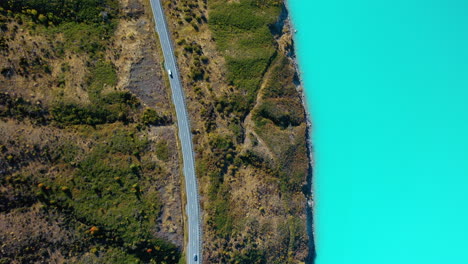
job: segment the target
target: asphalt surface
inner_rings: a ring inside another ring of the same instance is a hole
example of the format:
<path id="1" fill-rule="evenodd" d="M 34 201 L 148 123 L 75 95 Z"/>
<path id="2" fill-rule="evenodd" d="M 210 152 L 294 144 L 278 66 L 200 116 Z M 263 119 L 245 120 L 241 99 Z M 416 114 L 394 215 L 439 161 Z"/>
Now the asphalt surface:
<path id="1" fill-rule="evenodd" d="M 182 149 L 183 163 L 183 170 L 185 178 L 185 182 L 187 201 L 186 211 L 188 218 L 188 242 L 186 252 L 187 252 L 186 259 L 188 264 L 201 263 L 202 258 L 201 251 L 201 239 L 200 216 L 198 189 L 197 179 L 195 175 L 194 156 L 191 132 L 187 110 L 184 98 L 184 94 L 173 48 L 167 24 L 160 0 L 150 0 L 151 5 L 156 25 L 156 29 L 159 36 L 165 61 L 166 75 L 170 69 L 172 77 L 168 75 L 172 92 L 172 97 L 176 111 L 179 137 Z"/>

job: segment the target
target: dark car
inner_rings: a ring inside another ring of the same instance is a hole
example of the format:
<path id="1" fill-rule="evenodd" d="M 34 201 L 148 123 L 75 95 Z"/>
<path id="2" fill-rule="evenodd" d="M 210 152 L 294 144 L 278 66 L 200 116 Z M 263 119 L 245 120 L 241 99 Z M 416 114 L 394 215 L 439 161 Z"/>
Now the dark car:
<path id="1" fill-rule="evenodd" d="M 194 261 L 197 261 L 198 259 L 198 258 L 197 254 L 194 254 Z"/>

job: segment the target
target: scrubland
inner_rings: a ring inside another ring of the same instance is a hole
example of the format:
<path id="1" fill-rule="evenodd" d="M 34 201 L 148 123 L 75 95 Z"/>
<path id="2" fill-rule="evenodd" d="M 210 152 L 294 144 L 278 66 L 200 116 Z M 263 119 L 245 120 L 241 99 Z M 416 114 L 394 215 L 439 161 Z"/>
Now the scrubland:
<path id="1" fill-rule="evenodd" d="M 180 263 L 184 239 L 180 173 L 176 132 L 169 92 L 164 79 L 159 51 L 147 2 L 137 0 L 33 1 L 0 1 L 0 255 L 0 263 Z"/>
<path id="2" fill-rule="evenodd" d="M 294 51 L 286 11 L 282 1 L 254 0 L 229 1 L 223 0 L 201 1 L 176 1 L 166 0 L 164 3 L 172 31 L 191 116 L 196 152 L 196 166 L 202 200 L 204 240 L 203 256 L 206 263 L 302 263 L 308 259 L 308 237 L 306 225 L 306 202 L 310 189 L 307 179 L 310 171 L 307 144 L 307 128 L 304 109 L 298 88 L 299 82 L 293 61 Z"/>

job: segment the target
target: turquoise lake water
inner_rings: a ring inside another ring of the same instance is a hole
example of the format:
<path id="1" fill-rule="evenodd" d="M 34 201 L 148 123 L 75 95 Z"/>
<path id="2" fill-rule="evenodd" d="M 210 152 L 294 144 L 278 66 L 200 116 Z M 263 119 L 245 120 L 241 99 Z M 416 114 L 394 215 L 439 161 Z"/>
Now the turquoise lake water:
<path id="1" fill-rule="evenodd" d="M 468 0 L 403 0 L 385 1 L 365 0 L 355 1 L 333 0 L 289 0 L 290 13 L 297 31 L 296 40 L 298 57 L 313 123 L 313 139 L 316 164 L 314 178 L 317 264 L 339 264 L 344 263 L 369 264 L 433 264 L 468 264 Z"/>

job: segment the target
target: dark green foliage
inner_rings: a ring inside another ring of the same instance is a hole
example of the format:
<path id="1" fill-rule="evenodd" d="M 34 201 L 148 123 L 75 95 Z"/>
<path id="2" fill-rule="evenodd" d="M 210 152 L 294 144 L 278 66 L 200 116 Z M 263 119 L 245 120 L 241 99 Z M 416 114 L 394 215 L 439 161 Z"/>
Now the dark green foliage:
<path id="1" fill-rule="evenodd" d="M 188 15 L 185 15 L 184 18 L 185 21 L 190 22 L 192 21 L 192 17 Z"/>
<path id="2" fill-rule="evenodd" d="M 248 150 L 238 156 L 234 161 L 237 166 L 241 166 L 243 164 L 249 164 L 255 167 L 261 168 L 266 166 L 267 164 L 262 157 L 259 156 L 250 150 Z"/>
<path id="3" fill-rule="evenodd" d="M 64 42 L 55 48 L 57 55 L 64 56 L 64 50 L 76 52 L 85 52 L 94 57 L 103 52 L 116 27 L 116 19 L 118 12 L 118 1 L 114 0 L 20 0 L 16 1 L 0 1 L 0 6 L 14 13 L 16 19 L 20 24 L 24 20 L 32 22 L 31 27 L 39 32 L 43 32 L 47 34 L 50 39 L 54 39 L 60 34 L 64 34 Z M 36 27 L 36 23 L 44 25 L 46 27 Z"/>
<path id="4" fill-rule="evenodd" d="M 232 230 L 233 225 L 232 220 L 229 215 L 229 207 L 227 203 L 224 199 L 221 198 L 215 202 L 215 208 L 214 225 L 219 234 L 223 237 L 226 237 L 230 235 Z"/>
<path id="5" fill-rule="evenodd" d="M 119 104 L 117 103 L 128 105 L 134 107 L 138 107 L 139 103 L 138 99 L 129 92 L 125 91 L 121 91 L 117 92 L 111 92 L 103 95 L 100 99 L 101 99 L 103 103 L 110 104 Z"/>
<path id="6" fill-rule="evenodd" d="M 263 118 L 270 119 L 276 125 L 282 128 L 285 128 L 289 126 L 297 126 L 304 122 L 305 117 L 303 112 L 300 110 L 302 106 L 300 103 L 300 101 L 287 99 L 270 99 L 266 100 L 262 103 L 258 109 L 258 116 Z"/>
<path id="7" fill-rule="evenodd" d="M 49 151 L 51 158 L 51 160 L 55 162 L 59 162 L 70 163 L 75 161 L 75 158 L 83 152 L 82 149 L 72 142 L 68 141 L 66 141 L 61 143 L 60 145 L 53 148 Z"/>
<path id="8" fill-rule="evenodd" d="M 297 129 L 301 129 L 300 127 L 305 121 L 305 113 L 303 108 L 302 101 L 296 89 L 295 82 L 297 81 L 294 68 L 289 59 L 282 55 L 280 55 L 272 62 L 271 69 L 268 74 L 263 91 L 263 99 L 252 113 L 252 119 L 256 125 L 256 131 L 272 148 L 280 156 L 279 161 L 286 160 L 282 156 L 287 150 L 287 145 L 278 144 L 286 139 L 286 135 L 281 131 L 289 127 L 290 129 L 284 133 L 289 133 Z M 273 133 L 269 131 L 271 129 L 275 130 L 275 126 L 280 129 Z M 291 168 L 288 172 L 292 172 L 295 168 Z"/>
<path id="9" fill-rule="evenodd" d="M 57 55 L 63 56 L 65 50 L 76 52 L 86 52 L 94 58 L 101 55 L 113 34 L 117 24 L 115 18 L 117 18 L 119 6 L 117 0 L 20 0 L 16 1 L 0 1 L 0 8 L 4 8 L 13 14 L 18 23 L 27 25 L 36 32 L 46 33 L 49 39 L 55 41 L 60 33 L 64 35 L 64 42 L 60 42 L 54 49 Z"/>
<path id="10" fill-rule="evenodd" d="M 208 57 L 203 55 L 203 56 L 200 57 L 201 61 L 205 64 L 207 64 L 209 62 L 209 58 Z"/>
<path id="11" fill-rule="evenodd" d="M 156 154 L 159 159 L 163 161 L 168 161 L 169 157 L 169 150 L 168 145 L 166 141 L 161 141 L 156 144 Z"/>
<path id="12" fill-rule="evenodd" d="M 228 202 L 229 193 L 224 190 L 220 190 L 215 200 L 213 200 L 208 209 L 212 213 L 208 214 L 210 217 L 208 221 L 214 228 L 220 237 L 228 238 L 230 236 L 233 229 L 233 219 L 230 215 L 230 209 L 229 211 L 230 206 Z"/>
<path id="13" fill-rule="evenodd" d="M 221 113 L 223 113 L 226 115 L 233 114 L 242 117 L 248 112 L 249 108 L 249 103 L 242 94 L 238 92 L 233 93 L 226 96 L 221 96 L 218 100 L 217 104 L 216 105 L 216 110 Z"/>
<path id="14" fill-rule="evenodd" d="M 201 44 L 196 43 L 195 41 L 184 46 L 184 50 L 190 53 L 194 53 L 198 55 L 201 55 L 202 53 L 202 49 L 200 45 Z"/>
<path id="15" fill-rule="evenodd" d="M 110 153 L 121 153 L 129 155 L 134 155 L 138 153 L 143 152 L 147 147 L 149 142 L 146 138 L 142 138 L 138 137 L 139 136 L 132 132 L 121 131 L 117 130 L 118 131 L 114 131 L 113 135 L 110 140 L 108 147 Z"/>
<path id="16" fill-rule="evenodd" d="M 278 58 L 273 64 L 271 68 L 271 72 L 269 78 L 265 87 L 265 97 L 275 98 L 288 97 L 298 97 L 298 93 L 294 84 L 297 77 L 294 69 L 291 65 L 286 57 L 282 56 L 278 56 Z"/>
<path id="17" fill-rule="evenodd" d="M 26 177 L 22 175 L 16 175 L 14 176 L 0 177 L 0 213 L 8 212 L 14 209 L 26 206 L 30 206 L 36 202 L 36 198 L 32 186 L 26 183 L 32 182 L 31 181 L 30 177 Z"/>
<path id="18" fill-rule="evenodd" d="M 191 66 L 190 68 L 191 72 L 190 71 L 190 76 L 194 82 L 195 81 L 202 80 L 204 76 L 204 70 L 200 67 L 195 66 Z"/>
<path id="19" fill-rule="evenodd" d="M 0 117 L 8 117 L 20 120 L 27 118 L 37 124 L 45 125 L 51 120 L 64 125 L 74 125 L 81 124 L 94 125 L 108 123 L 113 123 L 117 121 L 129 122 L 128 118 L 132 110 L 136 108 L 139 104 L 136 98 L 128 92 L 115 92 L 105 95 L 99 99 L 99 103 L 83 106 L 72 103 L 59 103 L 52 107 L 50 111 L 39 102 L 34 103 L 27 101 L 20 97 L 13 97 L 5 93 L 0 93 Z"/>
<path id="20" fill-rule="evenodd" d="M 13 97 L 6 93 L 0 93 L 0 117 L 8 117 L 15 118 L 21 120 L 28 118 L 39 124 L 45 124 L 47 121 L 48 111 L 38 102 L 34 104 L 19 97 Z"/>
<path id="21" fill-rule="evenodd" d="M 108 123 L 113 123 L 119 121 L 126 123 L 131 121 L 129 118 L 133 109 L 135 109 L 139 104 L 136 98 L 128 92 L 115 92 L 104 95 L 100 98 L 94 99 L 98 102 L 83 106 L 72 103 L 59 103 L 51 108 L 52 119 L 60 124 L 69 125 L 85 124 L 90 125 L 94 125 Z"/>
<path id="22" fill-rule="evenodd" d="M 92 100 L 98 101 L 102 90 L 106 85 L 112 87 L 117 84 L 117 75 L 113 65 L 111 63 L 100 61 L 99 60 L 91 70 L 88 81 L 88 92 Z"/>
<path id="23" fill-rule="evenodd" d="M 1 36 L 0 37 L 0 51 L 4 52 L 8 52 L 9 50 L 9 45 L 8 45 L 6 40 L 3 35 Z M 2 70 L 2 75 L 4 75 L 3 71 Z M 0 29 L 1 32 L 3 30 L 1 29 Z"/>
<path id="24" fill-rule="evenodd" d="M 211 162 L 215 167 L 209 174 L 211 178 L 213 190 L 216 190 L 218 186 L 222 183 L 223 179 L 222 175 L 227 171 L 227 167 L 231 164 L 235 155 L 235 149 L 234 144 L 231 137 L 214 133 L 209 136 L 209 144 L 213 152 L 215 157 Z"/>
<path id="25" fill-rule="evenodd" d="M 27 76 L 31 73 L 42 73 L 49 74 L 51 73 L 51 69 L 45 59 L 38 56 L 31 57 L 33 58 L 20 57 L 19 64 L 19 68 L 13 69 L 14 68 L 9 68 L 9 69 L 4 76 L 8 78 L 12 76 L 15 72 L 20 75 Z"/>
<path id="26" fill-rule="evenodd" d="M 52 108 L 51 113 L 54 120 L 55 121 L 61 124 L 74 125 L 81 124 L 94 125 L 108 123 L 112 123 L 118 120 L 115 117 L 111 112 L 106 109 L 102 108 L 98 106 L 80 106 L 76 104 L 68 104 L 60 103 Z"/>
<path id="27" fill-rule="evenodd" d="M 143 178 L 145 171 L 143 171 L 137 155 L 147 149 L 148 141 L 135 131 L 131 130 L 115 130 L 109 138 L 103 138 L 78 162 L 70 180 L 64 183 L 60 183 L 44 179 L 43 185 L 38 187 L 38 198 L 49 207 L 72 215 L 81 222 L 87 224 L 88 229 L 83 231 L 87 240 L 92 243 L 118 249 L 123 254 L 117 259 L 113 258 L 113 263 L 124 263 L 131 256 L 145 262 L 153 260 L 159 263 L 177 263 L 180 256 L 179 250 L 172 244 L 160 239 L 154 238 L 151 231 L 156 223 L 161 207 L 157 192 L 151 188 L 153 183 Z M 107 251 L 106 254 L 112 256 L 111 252 Z"/>
<path id="28" fill-rule="evenodd" d="M 224 137 L 216 134 L 211 136 L 210 142 L 210 146 L 215 155 L 213 155 L 200 157 L 197 161 L 196 170 L 197 168 L 197 175 L 207 176 L 210 182 L 208 193 L 209 200 L 213 202 L 218 200 L 218 195 L 222 186 L 224 179 L 224 175 L 227 171 L 227 167 L 234 161 L 230 160 L 235 156 L 235 151 L 231 148 L 227 146 L 231 146 L 232 142 L 228 137 Z"/>
<path id="29" fill-rule="evenodd" d="M 229 194 L 224 183 L 224 176 L 226 173 L 229 165 L 233 163 L 236 155 L 234 144 L 230 136 L 213 133 L 209 136 L 209 145 L 214 155 L 204 157 L 197 160 L 197 173 L 200 175 L 207 175 L 210 181 L 208 192 L 208 196 L 211 202 L 208 210 L 212 211 L 208 215 L 212 216 L 210 223 L 216 229 L 218 234 L 223 237 L 228 237 L 232 230 L 233 226 L 232 218 L 229 215 L 229 207 L 228 198 Z"/>
<path id="30" fill-rule="evenodd" d="M 229 150 L 229 149 L 233 147 L 233 143 L 229 136 L 223 136 L 219 134 L 213 134 L 210 136 L 210 140 L 209 143 L 214 152 L 225 152 Z"/>
<path id="31" fill-rule="evenodd" d="M 102 22 L 116 15 L 118 10 L 118 3 L 114 0 L 13 0 L 0 1 L 0 7 L 15 12 L 21 12 L 28 9 L 33 10 L 30 15 L 37 17 L 41 14 L 45 15 L 47 20 L 57 23 L 68 21 L 94 23 Z"/>
<path id="32" fill-rule="evenodd" d="M 171 118 L 167 116 L 159 114 L 153 109 L 149 108 L 147 108 L 143 113 L 141 119 L 142 123 L 147 126 L 152 125 L 156 126 L 160 125 L 164 125 L 168 124 L 172 122 Z"/>
<path id="33" fill-rule="evenodd" d="M 78 163 L 78 167 L 73 174 L 71 180 L 64 183 L 63 179 L 70 179 L 69 175 L 62 176 L 54 182 L 49 176 L 39 181 L 37 176 L 11 175 L 0 178 L 0 212 L 5 214 L 13 211 L 28 212 L 30 206 L 40 201 L 43 205 L 37 215 L 45 215 L 51 223 L 60 215 L 64 221 L 60 225 L 68 232 L 73 232 L 73 236 L 64 238 L 64 233 L 57 233 L 57 226 L 50 225 L 52 234 L 46 229 L 36 231 L 24 241 L 10 243 L 7 251 L 2 247 L 2 257 L 8 260 L 21 260 L 26 263 L 30 263 L 41 258 L 50 258 L 47 248 L 57 249 L 69 256 L 81 256 L 88 251 L 98 253 L 87 257 L 92 259 L 91 263 L 131 263 L 156 261 L 156 263 L 178 263 L 180 252 L 173 244 L 154 237 L 151 231 L 159 214 L 160 206 L 156 193 L 147 190 L 147 182 L 141 180 L 134 173 L 126 160 L 129 156 L 109 155 L 105 144 L 97 144 L 85 159 Z M 37 240 L 39 231 L 43 235 L 54 235 L 54 241 L 62 241 L 66 243 L 51 244 L 47 239 Z M 45 228 L 37 224 L 42 219 L 32 219 L 31 224 L 39 228 Z M 115 181 L 115 176 L 121 177 L 120 181 Z M 27 247 L 34 247 L 34 250 L 28 250 Z"/>

